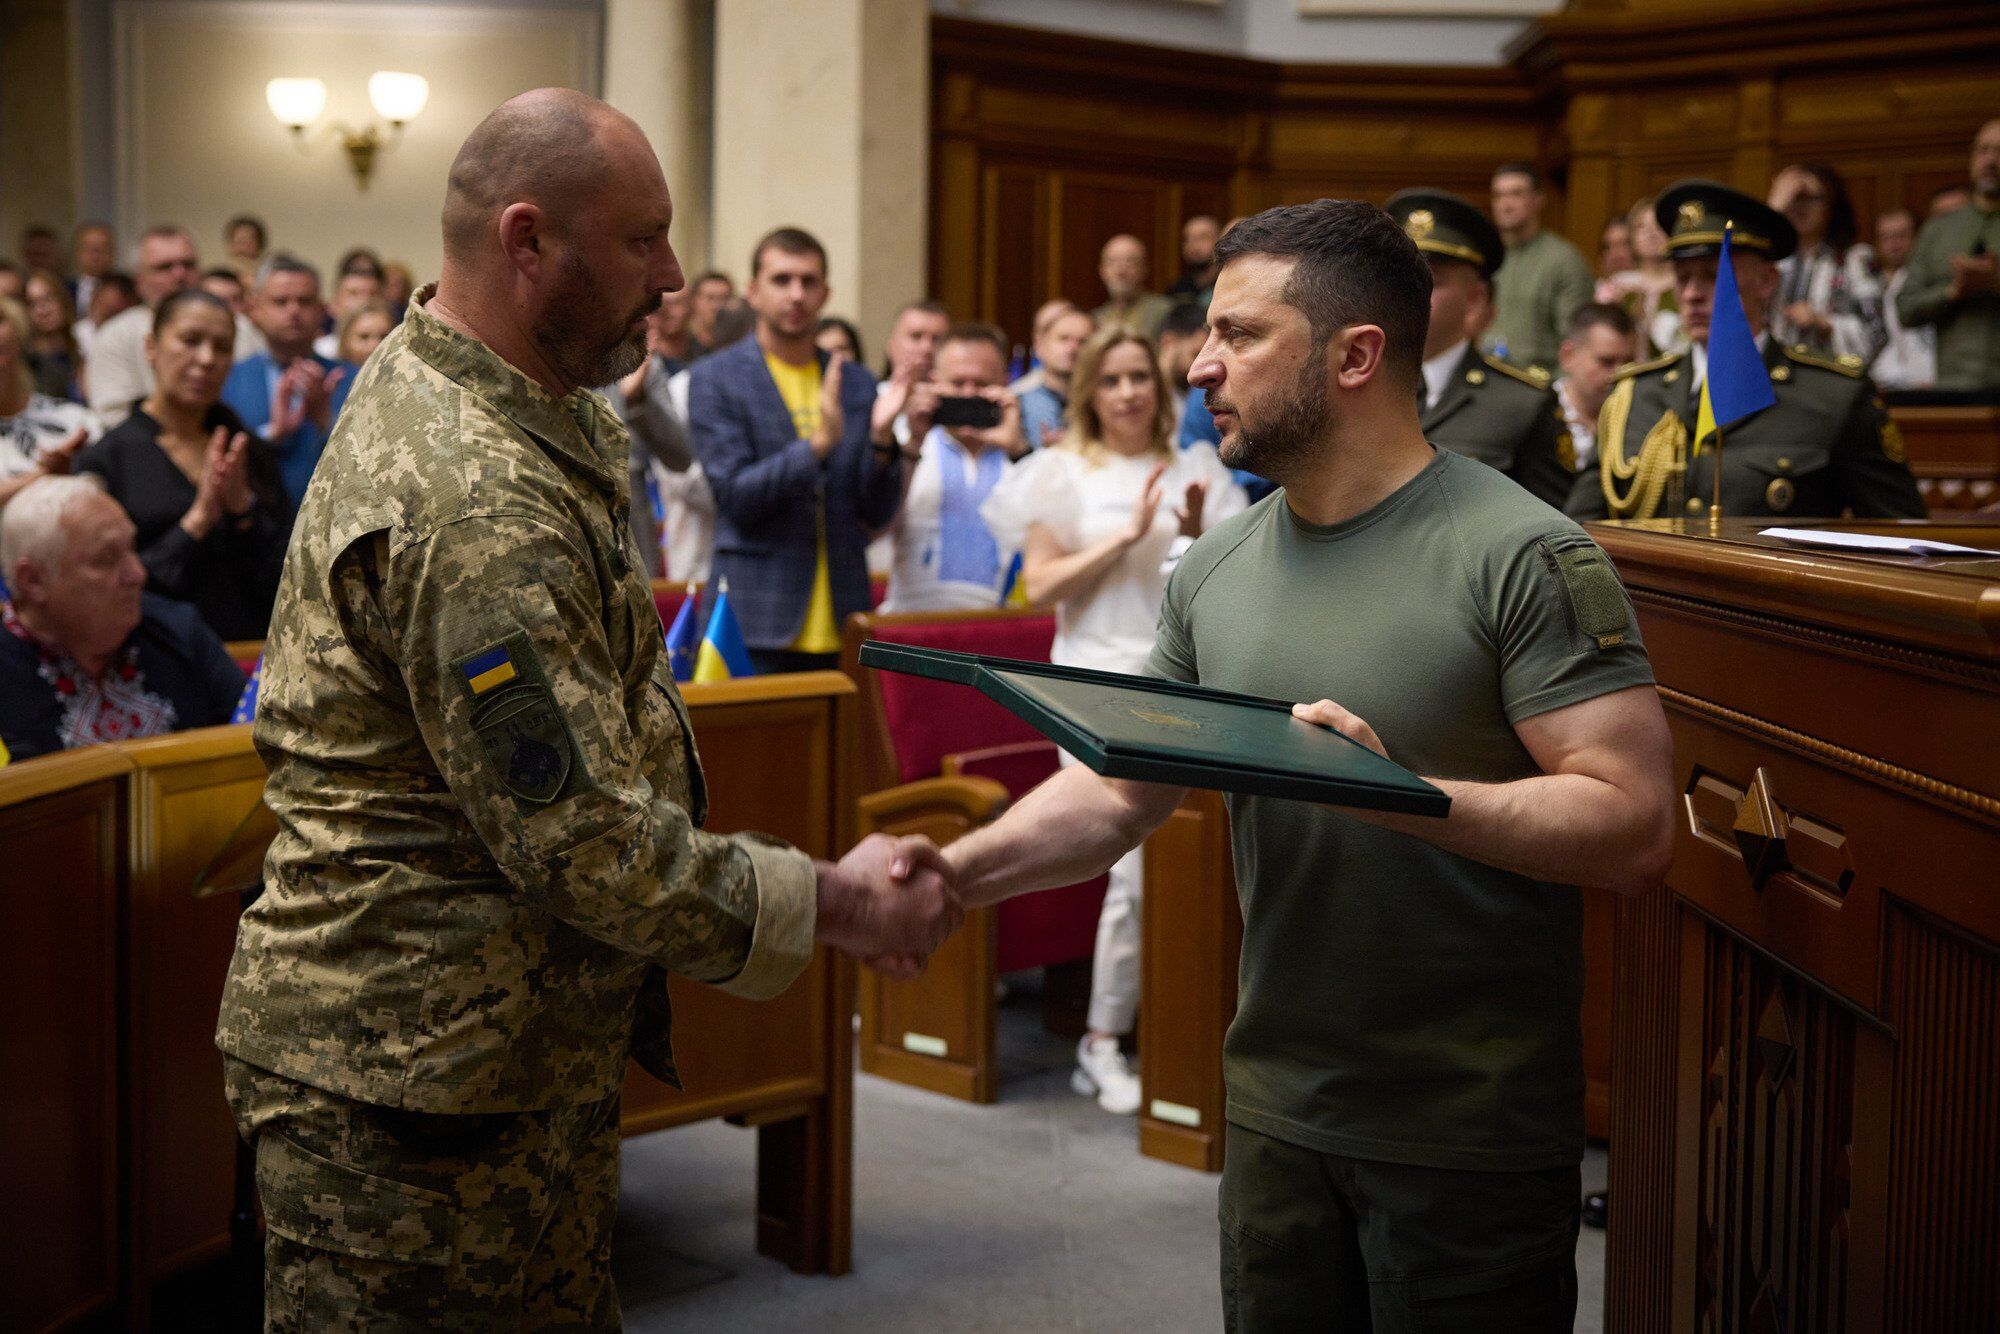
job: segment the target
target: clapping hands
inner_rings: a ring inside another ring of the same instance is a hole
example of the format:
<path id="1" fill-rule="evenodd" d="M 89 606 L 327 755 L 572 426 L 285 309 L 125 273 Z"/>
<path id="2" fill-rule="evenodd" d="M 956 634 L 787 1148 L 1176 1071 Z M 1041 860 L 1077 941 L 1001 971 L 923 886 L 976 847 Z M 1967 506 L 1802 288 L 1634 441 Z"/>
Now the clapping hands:
<path id="1" fill-rule="evenodd" d="M 819 864 L 818 938 L 900 981 L 920 975 L 930 955 L 961 925 L 964 910 L 956 892 L 952 869 L 936 846 L 924 838 L 875 834 L 864 840 L 837 864 Z"/>

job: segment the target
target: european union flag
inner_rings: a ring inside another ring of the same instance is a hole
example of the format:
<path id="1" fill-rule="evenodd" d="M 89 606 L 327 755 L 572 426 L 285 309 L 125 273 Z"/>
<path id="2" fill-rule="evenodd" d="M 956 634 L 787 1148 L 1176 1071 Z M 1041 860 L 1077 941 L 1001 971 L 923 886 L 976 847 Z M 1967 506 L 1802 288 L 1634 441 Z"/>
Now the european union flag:
<path id="1" fill-rule="evenodd" d="M 693 677 L 694 683 L 707 684 L 755 674 L 730 603 L 727 580 L 723 580 L 699 650 Z"/>
<path id="2" fill-rule="evenodd" d="M 254 722 L 260 686 L 263 656 L 261 652 L 251 671 L 230 719 L 231 724 L 245 724 Z"/>
<path id="3" fill-rule="evenodd" d="M 666 644 L 671 673 L 677 682 L 688 682 L 694 678 L 700 642 L 699 619 L 700 585 L 691 583 L 666 635 Z"/>
<path id="4" fill-rule="evenodd" d="M 1707 349 L 1707 369 L 1701 392 L 1695 436 L 1695 450 L 1721 429 L 1775 404 L 1775 393 L 1748 321 L 1734 274 L 1731 244 L 1733 224 L 1725 228 L 1720 250 Z"/>

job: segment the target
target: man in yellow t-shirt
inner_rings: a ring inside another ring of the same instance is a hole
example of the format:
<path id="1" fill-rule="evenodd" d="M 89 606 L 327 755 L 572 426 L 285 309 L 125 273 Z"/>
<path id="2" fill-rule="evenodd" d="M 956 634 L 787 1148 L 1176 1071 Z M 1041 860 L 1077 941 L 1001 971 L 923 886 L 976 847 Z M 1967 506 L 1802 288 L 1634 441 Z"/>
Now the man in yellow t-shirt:
<path id="1" fill-rule="evenodd" d="M 871 605 L 865 550 L 871 535 L 889 525 L 901 501 L 903 457 L 891 429 L 908 389 L 892 385 L 877 399 L 875 380 L 865 368 L 837 355 L 827 358 L 813 344 L 818 318 L 829 294 L 824 248 L 806 232 L 782 227 L 757 245 L 744 295 L 758 318 L 753 335 L 703 358 L 690 372 L 689 413 L 693 443 L 717 502 L 717 538 L 712 577 L 727 580 L 745 644 L 759 673 L 836 667 L 844 618 Z"/>

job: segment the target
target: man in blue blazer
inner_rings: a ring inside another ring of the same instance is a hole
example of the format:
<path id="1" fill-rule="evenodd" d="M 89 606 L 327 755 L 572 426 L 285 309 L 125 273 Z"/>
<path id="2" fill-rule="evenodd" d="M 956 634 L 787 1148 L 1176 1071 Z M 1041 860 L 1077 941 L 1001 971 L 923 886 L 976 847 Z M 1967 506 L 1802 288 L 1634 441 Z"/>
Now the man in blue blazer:
<path id="1" fill-rule="evenodd" d="M 689 416 L 692 441 L 717 504 L 717 529 L 712 578 L 727 581 L 745 643 L 759 673 L 837 667 L 840 629 L 847 616 L 870 606 L 865 548 L 873 533 L 889 525 L 901 503 L 904 459 L 891 428 L 907 389 L 891 388 L 878 398 L 875 380 L 862 365 L 818 351 L 813 338 L 828 293 L 825 250 L 811 235 L 783 227 L 759 241 L 745 294 L 758 319 L 752 334 L 699 360 L 690 370 Z"/>
<path id="2" fill-rule="evenodd" d="M 263 335 L 268 349 L 236 362 L 225 384 L 221 397 L 249 429 L 264 438 L 273 449 L 291 504 L 298 506 L 344 404 L 356 367 L 314 354 L 313 337 L 324 314 L 317 269 L 281 251 L 267 258 L 255 276 L 248 316 Z"/>

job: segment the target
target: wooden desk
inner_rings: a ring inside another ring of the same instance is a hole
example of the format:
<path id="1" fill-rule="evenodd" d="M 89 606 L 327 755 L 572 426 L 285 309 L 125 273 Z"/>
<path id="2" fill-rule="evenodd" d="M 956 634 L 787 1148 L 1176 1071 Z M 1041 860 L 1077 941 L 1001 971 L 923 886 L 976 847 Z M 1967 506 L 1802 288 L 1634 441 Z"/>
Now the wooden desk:
<path id="1" fill-rule="evenodd" d="M 623 1128 L 627 1136 L 722 1116 L 758 1130 L 757 1249 L 802 1273 L 844 1274 L 851 1268 L 853 968 L 844 958 L 822 948 L 810 969 L 782 997 L 753 1003 L 677 977 L 671 983 L 676 1061 L 686 1091 L 677 1093 L 635 1067 L 630 1067 L 624 1087 Z M 708 827 L 716 832 L 762 831 L 785 839 L 817 857 L 835 857 L 849 845 L 852 804 L 846 757 L 851 747 L 853 685 L 839 672 L 814 672 L 683 687 L 711 800 Z"/>
<path id="2" fill-rule="evenodd" d="M 1909 465 L 1927 505 L 1936 517 L 1950 519 L 2000 503 L 2000 406 L 1908 406 L 1893 404 L 1889 412 L 1904 436 Z"/>
<path id="3" fill-rule="evenodd" d="M 117 1197 L 117 907 L 125 887 L 124 830 L 125 781 L 131 766 L 116 749 L 98 748 L 24 761 L 0 771 L 0 1014 L 0 1171 L 10 1202 L 0 1213 L 0 1254 L 5 1256 L 6 1329 L 57 1329 L 108 1312 L 117 1301 L 120 1278 Z"/>
<path id="4" fill-rule="evenodd" d="M 1667 892 L 1616 904 L 1606 1328 L 1620 1334 L 1696 1330 L 1990 1331 L 2000 1327 L 2000 689 L 2000 561 L 1955 564 L 1808 553 L 1753 536 L 1761 521 L 1726 522 L 1721 540 L 1675 534 L 1672 522 L 1591 525 L 1629 587 L 1667 706 L 1685 809 Z M 1932 525 L 1931 536 L 1973 545 L 2000 546 L 2000 526 Z"/>

